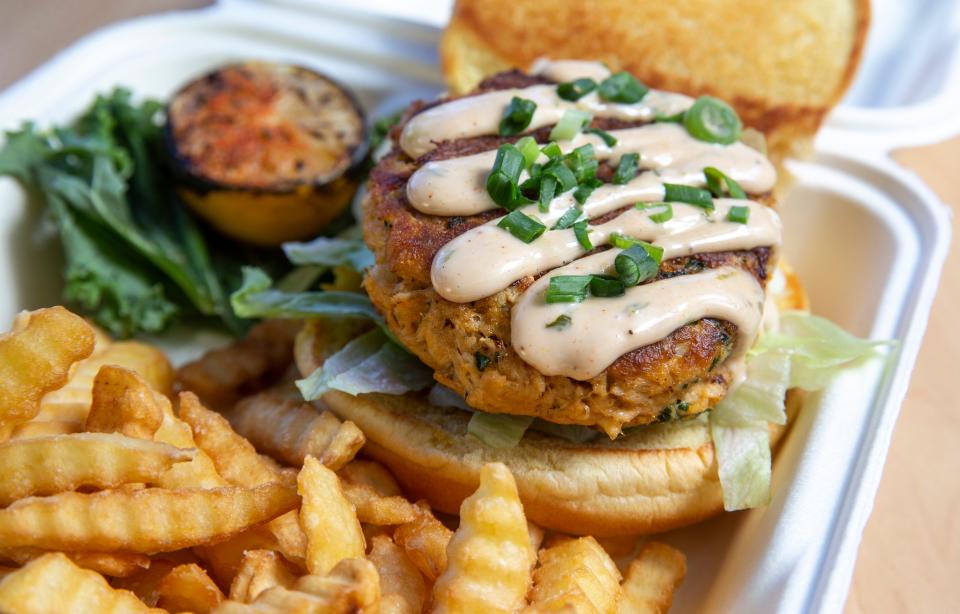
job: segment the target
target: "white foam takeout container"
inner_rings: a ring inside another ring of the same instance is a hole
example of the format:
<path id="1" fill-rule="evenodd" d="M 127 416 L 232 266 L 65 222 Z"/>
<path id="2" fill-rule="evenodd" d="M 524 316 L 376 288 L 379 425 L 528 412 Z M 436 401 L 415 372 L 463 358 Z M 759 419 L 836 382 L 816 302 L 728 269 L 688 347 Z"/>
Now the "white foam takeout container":
<path id="1" fill-rule="evenodd" d="M 924 331 L 949 241 L 949 211 L 916 177 L 893 163 L 887 155 L 895 147 L 935 141 L 959 132 L 960 78 L 956 13 L 944 15 L 943 3 L 918 1 L 913 3 L 887 2 L 876 10 L 876 24 L 860 79 L 824 129 L 812 160 L 790 164 L 798 184 L 784 205 L 786 255 L 809 289 L 814 309 L 859 335 L 900 341 L 889 361 L 869 361 L 837 378 L 826 390 L 811 396 L 776 456 L 773 502 L 763 509 L 731 514 L 662 537 L 688 554 L 689 573 L 674 602 L 676 612 L 839 612 L 843 608 L 862 531 L 871 510 L 893 428 Z M 201 11 L 152 16 L 115 25 L 80 40 L 0 96 L 0 128 L 11 129 L 30 118 L 42 123 L 66 121 L 89 103 L 95 93 L 123 83 L 140 96 L 166 97 L 187 79 L 233 59 L 258 58 L 298 62 L 325 72 L 352 88 L 372 115 L 393 110 L 414 98 L 434 95 L 442 88 L 435 48 L 446 3 L 419 2 L 418 6 L 437 9 L 417 16 L 422 23 L 334 9 L 317 2 L 228 0 Z M 61 257 L 53 230 L 13 181 L 0 179 L 0 322 L 9 323 L 18 310 L 60 303 Z M 194 356 L 218 338 L 207 332 L 180 331 L 168 348 L 181 342 L 175 358 Z M 932 10 L 908 55 L 897 50 L 904 33 L 893 26 Z M 903 79 L 890 86 L 891 57 Z M 954 60 L 929 69 L 935 56 Z"/>

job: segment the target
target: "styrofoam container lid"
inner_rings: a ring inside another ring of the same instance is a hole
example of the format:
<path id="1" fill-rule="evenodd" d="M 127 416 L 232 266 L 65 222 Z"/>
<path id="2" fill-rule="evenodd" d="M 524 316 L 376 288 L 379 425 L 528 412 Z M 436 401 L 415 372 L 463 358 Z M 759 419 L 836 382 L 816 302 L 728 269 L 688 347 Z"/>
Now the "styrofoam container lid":
<path id="1" fill-rule="evenodd" d="M 843 373 L 824 391 L 811 395 L 776 455 L 773 501 L 765 508 L 732 514 L 661 536 L 687 553 L 690 570 L 676 597 L 674 612 L 841 612 L 844 603 L 860 537 L 872 505 L 892 431 L 924 331 L 949 241 L 949 212 L 917 178 L 894 164 L 885 153 L 905 142 L 893 122 L 876 118 L 916 116 L 932 136 L 937 128 L 943 138 L 957 125 L 930 120 L 955 93 L 954 78 L 886 100 L 863 78 L 831 118 L 811 160 L 790 165 L 798 181 L 784 206 L 785 252 L 809 290 L 815 310 L 859 335 L 898 340 L 898 349 L 886 360 L 868 360 Z M 413 98 L 435 95 L 442 88 L 435 49 L 439 33 L 437 27 L 338 9 L 307 0 L 229 1 L 205 10 L 148 17 L 116 25 L 87 36 L 0 96 L 0 127 L 11 128 L 30 118 L 43 123 L 62 122 L 83 109 L 95 93 L 125 84 L 139 96 L 167 97 L 186 80 L 216 65 L 237 59 L 254 58 L 297 62 L 329 74 L 356 91 L 363 105 L 374 114 L 398 108 Z M 0 179 L 0 321 L 10 322 L 17 310 L 59 303 L 62 263 L 55 234 L 13 181 Z M 159 340 L 179 360 L 190 358 L 221 338 L 206 331 L 179 329 Z M 877 54 L 897 47 L 892 38 L 871 39 L 864 74 L 885 74 Z M 917 2 L 908 6 L 918 11 L 932 3 Z"/>

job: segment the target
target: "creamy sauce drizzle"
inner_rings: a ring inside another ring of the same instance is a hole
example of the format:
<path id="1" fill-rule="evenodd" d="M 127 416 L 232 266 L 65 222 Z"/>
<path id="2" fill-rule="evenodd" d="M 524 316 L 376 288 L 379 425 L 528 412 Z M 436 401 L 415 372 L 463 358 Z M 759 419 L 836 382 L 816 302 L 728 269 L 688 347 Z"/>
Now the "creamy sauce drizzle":
<path id="1" fill-rule="evenodd" d="M 433 287 L 445 299 L 462 304 L 496 294 L 520 278 L 547 272 L 521 295 L 512 311 L 512 342 L 520 357 L 546 375 L 561 375 L 582 381 L 597 376 L 624 353 L 663 339 L 681 326 L 708 316 L 731 322 L 739 328 L 734 354 L 724 363 L 736 378 L 764 317 L 765 292 L 751 273 L 729 266 L 635 286 L 618 298 L 588 298 L 580 303 L 546 304 L 544 294 L 553 276 L 611 273 L 618 248 L 586 256 L 572 229 L 547 232 L 527 245 L 491 222 L 460 235 L 438 250 L 431 271 Z M 619 142 L 608 148 L 598 136 L 582 134 L 559 145 L 566 152 L 590 142 L 598 159 L 616 159 L 626 153 L 638 152 L 643 173 L 624 185 L 605 184 L 594 191 L 581 208 L 589 220 L 638 202 L 658 202 L 664 198 L 663 182 L 703 186 L 703 167 L 715 166 L 737 181 L 749 193 L 767 193 L 775 184 L 775 170 L 763 155 L 740 143 L 724 146 L 696 141 L 680 125 L 663 123 L 610 132 Z M 556 123 L 567 109 L 579 108 L 601 116 L 641 122 L 687 109 L 693 100 L 686 96 L 650 91 L 639 104 L 608 104 L 592 93 L 573 103 L 558 98 L 555 85 L 539 85 L 521 89 L 492 92 L 441 104 L 412 118 L 401 133 L 400 146 L 411 157 L 423 155 L 445 140 L 495 134 L 503 111 L 514 95 L 538 102 L 529 130 Z M 613 232 L 649 241 L 664 248 L 664 259 L 704 252 L 743 250 L 780 243 L 781 225 L 775 210 L 746 200 L 715 199 L 712 215 L 693 205 L 673 203 L 673 219 L 657 224 L 649 216 L 661 209 L 641 210 L 631 208 L 610 221 L 589 227 L 592 245 L 606 246 Z M 411 206 L 425 213 L 444 216 L 471 215 L 497 208 L 485 190 L 485 179 L 495 159 L 495 151 L 424 164 L 411 178 L 406 189 Z M 598 81 L 610 74 L 602 64 L 576 61 L 542 62 L 533 70 L 559 83 L 586 76 Z M 535 204 L 522 209 L 551 228 L 575 202 L 570 191 L 552 200 L 548 212 L 539 212 Z M 747 225 L 725 221 L 731 206 L 750 207 Z M 571 318 L 567 327 L 546 327 L 563 314 Z"/>
<path id="2" fill-rule="evenodd" d="M 739 142 L 726 146 L 703 142 L 691 137 L 681 125 L 661 123 L 610 132 L 618 141 L 610 148 L 597 135 L 583 134 L 559 144 L 565 154 L 584 144 L 592 144 L 597 160 L 618 160 L 624 154 L 633 152 L 640 153 L 640 168 L 658 171 L 663 182 L 700 186 L 704 184 L 703 168 L 711 166 L 718 168 L 736 181 L 749 193 L 763 193 L 771 190 L 777 177 L 774 168 L 763 154 Z M 472 155 L 427 163 L 415 172 L 407 183 L 406 192 L 408 200 L 415 209 L 428 214 L 445 216 L 470 215 L 498 208 L 485 190 L 486 177 L 495 162 L 496 150 Z M 541 156 L 542 163 L 547 157 Z"/>

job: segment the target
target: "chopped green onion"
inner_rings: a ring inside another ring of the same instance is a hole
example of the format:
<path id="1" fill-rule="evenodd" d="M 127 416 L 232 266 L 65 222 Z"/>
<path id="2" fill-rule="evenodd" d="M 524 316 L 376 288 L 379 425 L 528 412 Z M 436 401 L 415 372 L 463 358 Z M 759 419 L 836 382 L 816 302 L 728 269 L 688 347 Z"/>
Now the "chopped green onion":
<path id="1" fill-rule="evenodd" d="M 686 111 L 684 118 L 684 125 L 689 134 L 698 140 L 721 144 L 731 144 L 738 140 L 742 131 L 742 124 L 734 109 L 721 100 L 707 96 L 702 96 Z"/>
<path id="2" fill-rule="evenodd" d="M 750 208 L 746 206 L 733 206 L 728 210 L 727 220 L 736 223 L 747 224 L 750 216 Z"/>
<path id="3" fill-rule="evenodd" d="M 515 147 L 521 152 L 525 160 L 525 168 L 531 168 L 536 161 L 540 154 L 540 150 L 539 146 L 533 138 L 534 137 L 526 136 L 520 139 L 515 143 Z"/>
<path id="4" fill-rule="evenodd" d="M 566 111 L 559 121 L 552 130 L 549 136 L 550 140 L 569 140 L 575 137 L 591 120 L 591 115 L 586 112 L 574 109 Z"/>
<path id="5" fill-rule="evenodd" d="M 574 188 L 577 184 L 577 179 L 573 172 L 562 160 L 556 159 L 544 166 L 542 173 L 543 177 L 552 176 L 557 182 L 559 188 L 558 193 L 562 193 Z"/>
<path id="6" fill-rule="evenodd" d="M 627 153 L 620 157 L 617 169 L 612 179 L 612 183 L 621 185 L 630 182 L 638 173 L 639 153 Z"/>
<path id="7" fill-rule="evenodd" d="M 725 191 L 731 198 L 738 199 L 746 199 L 747 195 L 740 185 L 735 181 L 718 169 L 714 167 L 705 167 L 704 173 L 708 188 L 713 194 L 717 198 L 723 197 Z"/>
<path id="8" fill-rule="evenodd" d="M 542 153 L 552 160 L 562 157 L 563 155 L 562 151 L 559 145 L 555 142 L 551 141 L 541 149 L 541 153 Z"/>
<path id="9" fill-rule="evenodd" d="M 580 216 L 582 212 L 580 208 L 573 206 L 566 211 L 557 222 L 552 229 L 555 230 L 559 230 L 571 228 L 576 221 Z"/>
<path id="10" fill-rule="evenodd" d="M 663 248 L 653 244 L 617 233 L 612 233 L 609 238 L 612 245 L 617 248 L 625 250 L 635 246 L 641 247 L 655 260 L 658 265 L 662 260 Z"/>
<path id="11" fill-rule="evenodd" d="M 486 181 L 486 190 L 496 204 L 508 208 L 513 208 L 520 197 L 519 188 L 517 184 L 520 174 L 524 167 L 525 162 L 523 154 L 512 144 L 503 144 L 498 149 L 494 165 Z"/>
<path id="12" fill-rule="evenodd" d="M 590 284 L 590 291 L 593 296 L 604 298 L 622 296 L 625 292 L 625 285 L 624 281 L 613 276 L 599 275 L 593 275 Z"/>
<path id="13" fill-rule="evenodd" d="M 711 212 L 714 207 L 711 194 L 708 190 L 679 184 L 664 183 L 664 201 L 669 202 L 680 202 L 695 205 L 703 208 Z"/>
<path id="14" fill-rule="evenodd" d="M 629 73 L 624 71 L 621 71 L 605 79 L 599 86 L 598 93 L 600 98 L 613 102 L 631 104 L 641 101 L 648 91 L 648 88 Z"/>
<path id="15" fill-rule="evenodd" d="M 587 296 L 587 289 L 590 284 L 592 277 L 591 275 L 559 275 L 550 278 L 545 297 L 545 303 L 582 302 Z"/>
<path id="16" fill-rule="evenodd" d="M 618 254 L 615 259 L 614 265 L 620 279 L 625 286 L 634 286 L 655 276 L 659 270 L 659 264 L 642 245 L 634 245 Z"/>
<path id="17" fill-rule="evenodd" d="M 590 143 L 575 149 L 564 157 L 564 162 L 573 173 L 578 183 L 584 182 L 595 177 L 598 166 L 598 162 L 595 157 L 593 147 Z"/>
<path id="18" fill-rule="evenodd" d="M 663 211 L 649 215 L 649 219 L 654 222 L 659 224 L 670 220 L 673 216 L 673 209 L 671 203 L 663 203 L 657 206 L 664 207 Z"/>
<path id="19" fill-rule="evenodd" d="M 475 363 L 478 370 L 483 371 L 488 365 L 491 359 L 484 354 L 480 352 L 475 352 Z"/>
<path id="20" fill-rule="evenodd" d="M 570 316 L 562 314 L 553 321 L 545 326 L 547 328 L 553 328 L 558 330 L 562 330 L 567 328 L 573 322 Z"/>
<path id="21" fill-rule="evenodd" d="M 584 250 L 589 251 L 593 249 L 593 246 L 588 235 L 591 231 L 588 227 L 588 220 L 582 220 L 582 221 L 574 223 L 572 227 L 576 238 L 578 242 Z"/>
<path id="22" fill-rule="evenodd" d="M 534 101 L 514 96 L 511 100 L 505 110 L 499 125 L 499 136 L 510 136 L 518 134 L 524 131 L 530 124 L 537 105 Z"/>
<path id="23" fill-rule="evenodd" d="M 525 243 L 529 243 L 541 236 L 546 229 L 545 225 L 537 220 L 526 215 L 521 210 L 514 210 L 498 222 L 497 226 L 506 230 L 512 235 Z"/>
<path id="24" fill-rule="evenodd" d="M 593 91 L 597 86 L 596 82 L 592 79 L 588 78 L 581 78 L 573 81 L 562 83 L 557 86 L 557 93 L 560 98 L 569 101 L 577 101 L 585 95 Z"/>
<path id="25" fill-rule="evenodd" d="M 595 128 L 588 128 L 583 131 L 584 133 L 593 134 L 601 138 L 607 147 L 614 147 L 618 143 L 617 139 L 607 132 L 603 130 Z"/>
<path id="26" fill-rule="evenodd" d="M 659 123 L 683 123 L 685 114 L 686 112 L 682 111 L 671 115 L 658 115 L 654 117 L 654 122 Z"/>
<path id="27" fill-rule="evenodd" d="M 573 195 L 576 201 L 582 205 L 587 200 L 594 190 L 602 185 L 602 181 L 595 179 L 589 179 L 578 186 Z"/>
<path id="28" fill-rule="evenodd" d="M 535 162 L 528 170 L 529 177 L 519 186 L 520 192 L 526 195 L 536 196 L 539 192 L 541 184 L 543 165 Z"/>
<path id="29" fill-rule="evenodd" d="M 549 175 L 542 178 L 539 188 L 538 206 L 538 210 L 544 213 L 548 211 L 551 203 L 556 193 L 557 183 L 555 176 Z"/>

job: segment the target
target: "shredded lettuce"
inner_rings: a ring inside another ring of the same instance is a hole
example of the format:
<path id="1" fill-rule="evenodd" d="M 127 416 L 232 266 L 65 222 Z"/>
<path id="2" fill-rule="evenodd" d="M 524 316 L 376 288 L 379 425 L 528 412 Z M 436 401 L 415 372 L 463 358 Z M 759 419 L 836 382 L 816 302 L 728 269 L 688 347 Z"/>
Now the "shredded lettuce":
<path id="1" fill-rule="evenodd" d="M 231 295 L 231 303 L 237 315 L 246 318 L 296 318 L 331 317 L 367 318 L 382 324 L 382 319 L 366 295 L 360 293 L 339 291 L 289 292 L 271 288 L 272 280 L 263 270 L 253 267 L 242 267 L 243 279 L 241 286 Z"/>
<path id="2" fill-rule="evenodd" d="M 507 449 L 515 447 L 520 441 L 533 420 L 532 416 L 518 416 L 503 414 L 491 414 L 480 412 L 474 412 L 468 424 L 467 433 L 490 447 L 501 449 Z"/>
<path id="3" fill-rule="evenodd" d="M 334 238 L 320 237 L 309 242 L 291 242 L 283 244 L 283 250 L 290 261 L 297 265 L 319 265 L 327 267 L 348 266 L 359 272 L 373 265 L 375 257 L 360 238 Z"/>
<path id="4" fill-rule="evenodd" d="M 711 411 L 710 426 L 717 458 L 725 510 L 732 511 L 769 504 L 772 468 L 769 441 L 769 424 L 786 425 L 784 397 L 788 388 L 798 387 L 807 390 L 822 389 L 839 370 L 857 360 L 870 355 L 879 347 L 892 345 L 889 341 L 862 340 L 848 333 L 825 318 L 802 312 L 786 312 L 780 315 L 780 329 L 776 332 L 765 335 L 748 356 L 746 380 Z"/>
<path id="5" fill-rule="evenodd" d="M 297 386 L 306 401 L 317 399 L 329 390 L 338 390 L 353 395 L 369 393 L 380 393 L 397 395 L 424 389 L 433 382 L 432 371 L 411 354 L 393 342 L 378 328 L 353 340 L 332 356 L 320 367 L 307 377 L 296 382 Z"/>

